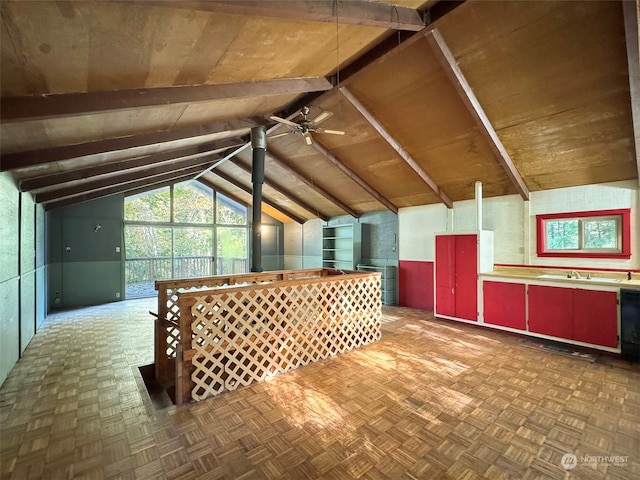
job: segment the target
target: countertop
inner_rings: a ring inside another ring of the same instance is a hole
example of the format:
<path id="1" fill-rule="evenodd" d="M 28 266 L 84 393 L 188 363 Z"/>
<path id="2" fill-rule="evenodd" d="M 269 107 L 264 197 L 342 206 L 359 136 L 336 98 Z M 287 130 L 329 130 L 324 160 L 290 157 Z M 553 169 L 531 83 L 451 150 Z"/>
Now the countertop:
<path id="1" fill-rule="evenodd" d="M 578 287 L 582 286 L 591 285 L 619 288 L 629 288 L 640 289 L 640 274 L 636 272 L 632 273 L 632 280 L 627 280 L 627 273 L 621 272 L 595 271 L 591 271 L 587 269 L 581 270 L 577 270 L 581 277 L 580 279 L 567 277 L 569 269 L 560 269 L 517 267 L 496 267 L 494 271 L 479 274 L 483 277 L 512 279 L 527 282 L 532 281 L 546 283 L 559 283 Z M 587 279 L 587 274 L 591 274 L 592 278 Z"/>

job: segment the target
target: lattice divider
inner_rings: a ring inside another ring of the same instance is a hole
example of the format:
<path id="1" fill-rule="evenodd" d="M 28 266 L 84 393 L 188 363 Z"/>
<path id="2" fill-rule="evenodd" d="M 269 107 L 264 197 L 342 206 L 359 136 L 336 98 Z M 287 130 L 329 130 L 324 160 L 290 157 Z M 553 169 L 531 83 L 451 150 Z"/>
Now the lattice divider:
<path id="1" fill-rule="evenodd" d="M 209 290 L 205 292 L 180 293 L 178 297 L 185 295 L 193 296 L 194 303 L 190 308 L 192 332 L 192 399 L 198 400 L 256 382 L 307 364 L 327 358 L 376 341 L 380 338 L 381 298 L 379 274 L 373 273 L 368 275 L 326 277 L 300 282 L 276 282 L 262 286 L 227 289 L 223 291 Z"/>
<path id="2" fill-rule="evenodd" d="M 164 327 L 166 331 L 166 354 L 168 358 L 176 358 L 177 344 L 180 342 L 180 331 L 177 326 L 180 316 L 180 310 L 178 301 L 179 297 L 179 293 L 199 291 L 209 289 L 220 285 L 217 281 L 209 285 L 202 285 L 186 287 L 182 287 L 175 289 L 167 288 L 166 317 L 164 321 Z"/>

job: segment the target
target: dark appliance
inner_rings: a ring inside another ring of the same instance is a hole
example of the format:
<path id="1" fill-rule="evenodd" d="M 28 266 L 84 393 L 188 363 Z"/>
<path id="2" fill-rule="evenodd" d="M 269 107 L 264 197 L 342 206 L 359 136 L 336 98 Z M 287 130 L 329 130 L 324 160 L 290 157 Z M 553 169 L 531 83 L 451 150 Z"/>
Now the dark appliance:
<path id="1" fill-rule="evenodd" d="M 623 358 L 634 361 L 640 361 L 640 290 L 625 289 L 621 289 L 620 293 L 621 311 L 621 353 Z"/>

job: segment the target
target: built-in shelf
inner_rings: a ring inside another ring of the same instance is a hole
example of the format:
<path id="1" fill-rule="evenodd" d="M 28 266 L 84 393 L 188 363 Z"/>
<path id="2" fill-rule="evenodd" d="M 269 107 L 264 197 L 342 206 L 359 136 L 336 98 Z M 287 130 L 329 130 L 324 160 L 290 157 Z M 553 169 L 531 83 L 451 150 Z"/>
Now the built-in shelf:
<path id="1" fill-rule="evenodd" d="M 359 222 L 352 224 L 323 226 L 322 250 L 323 266 L 329 268 L 338 268 L 348 270 L 355 270 L 361 259 L 362 226 Z"/>

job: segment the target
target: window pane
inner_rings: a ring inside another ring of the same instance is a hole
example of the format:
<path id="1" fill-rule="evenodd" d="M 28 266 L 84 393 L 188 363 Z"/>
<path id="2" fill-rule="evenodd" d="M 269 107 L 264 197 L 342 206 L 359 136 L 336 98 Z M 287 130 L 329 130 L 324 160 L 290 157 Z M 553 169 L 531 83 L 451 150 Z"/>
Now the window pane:
<path id="1" fill-rule="evenodd" d="M 216 214 L 217 216 L 216 221 L 218 224 L 245 225 L 247 224 L 247 207 L 236 202 L 219 193 L 216 194 L 217 202 Z"/>
<path id="2" fill-rule="evenodd" d="M 174 186 L 174 221 L 182 223 L 200 223 L 213 224 L 213 190 L 197 182 L 178 184 Z"/>
<path id="3" fill-rule="evenodd" d="M 146 226 L 125 226 L 126 281 L 128 292 L 131 285 L 137 285 L 134 289 L 152 285 L 155 280 L 170 279 L 172 274 L 171 269 L 171 229 Z M 135 292 L 130 296 L 136 296 Z"/>
<path id="4" fill-rule="evenodd" d="M 217 227 L 217 274 L 227 274 L 248 273 L 248 268 L 247 228 Z"/>
<path id="5" fill-rule="evenodd" d="M 151 222 L 169 222 L 170 218 L 170 191 L 168 186 L 164 188 L 131 196 L 125 198 L 125 220 Z"/>
<path id="6" fill-rule="evenodd" d="M 584 248 L 591 249 L 617 249 L 617 221 L 614 219 L 608 219 L 604 220 L 584 220 L 583 222 Z"/>
<path id="7" fill-rule="evenodd" d="M 579 246 L 578 226 L 579 222 L 576 218 L 575 220 L 546 220 L 545 223 L 546 245 L 546 250 L 577 250 Z"/>
<path id="8" fill-rule="evenodd" d="M 186 278 L 212 275 L 212 258 L 213 254 L 212 237 L 212 232 L 211 228 L 174 228 L 174 278 Z"/>

